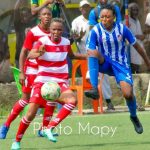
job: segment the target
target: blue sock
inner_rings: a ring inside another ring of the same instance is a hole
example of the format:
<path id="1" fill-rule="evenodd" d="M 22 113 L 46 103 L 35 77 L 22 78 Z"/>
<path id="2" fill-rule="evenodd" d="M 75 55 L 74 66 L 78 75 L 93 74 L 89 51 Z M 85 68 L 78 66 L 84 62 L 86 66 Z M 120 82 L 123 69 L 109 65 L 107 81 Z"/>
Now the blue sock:
<path id="1" fill-rule="evenodd" d="M 92 85 L 92 87 L 97 88 L 98 86 L 98 82 L 99 68 L 98 70 L 99 66 L 99 63 L 97 58 L 93 57 L 89 57 L 88 60 L 88 66 L 90 77 L 90 81 Z"/>
<path id="2" fill-rule="evenodd" d="M 130 100 L 126 100 L 126 101 L 130 114 L 131 117 L 136 117 L 137 116 L 136 113 L 136 106 L 137 108 L 136 103 L 136 98 L 134 96 L 134 99 Z"/>

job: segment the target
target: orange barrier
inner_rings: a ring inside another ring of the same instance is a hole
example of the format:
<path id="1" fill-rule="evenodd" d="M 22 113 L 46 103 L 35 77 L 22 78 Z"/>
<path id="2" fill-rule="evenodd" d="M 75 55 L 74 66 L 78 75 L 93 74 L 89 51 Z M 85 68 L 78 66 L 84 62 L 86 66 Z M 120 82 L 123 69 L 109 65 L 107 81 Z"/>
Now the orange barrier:
<path id="1" fill-rule="evenodd" d="M 92 88 L 91 84 L 87 81 L 86 76 L 87 71 L 88 69 L 87 64 L 87 60 L 77 60 L 73 65 L 72 71 L 72 75 L 70 88 L 77 91 L 78 107 L 78 113 L 79 115 L 83 115 L 83 101 L 84 91 L 87 90 L 91 89 Z M 99 113 L 98 108 L 100 105 L 100 113 L 103 113 L 103 101 L 101 85 L 102 85 L 103 77 L 102 80 L 101 80 L 99 85 L 98 86 L 100 96 L 99 100 L 92 100 L 92 102 L 94 113 Z M 82 69 L 81 70 L 82 78 L 82 84 L 76 84 L 76 73 L 78 68 Z"/>

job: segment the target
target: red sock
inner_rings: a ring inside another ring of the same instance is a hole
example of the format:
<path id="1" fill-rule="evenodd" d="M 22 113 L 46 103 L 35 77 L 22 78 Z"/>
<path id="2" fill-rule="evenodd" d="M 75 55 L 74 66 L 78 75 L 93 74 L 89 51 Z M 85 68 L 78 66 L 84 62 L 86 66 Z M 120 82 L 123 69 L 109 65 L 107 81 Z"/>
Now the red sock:
<path id="1" fill-rule="evenodd" d="M 71 104 L 64 104 L 62 108 L 60 110 L 58 114 L 54 120 L 50 122 L 48 127 L 50 128 L 54 128 L 55 127 L 64 119 L 71 113 L 74 108 L 75 108 L 76 104 L 69 103 Z"/>
<path id="2" fill-rule="evenodd" d="M 8 128 L 12 122 L 20 113 L 23 109 L 28 103 L 30 101 L 21 99 L 18 101 L 17 101 L 13 107 L 13 109 L 11 111 L 10 115 L 8 117 L 6 122 L 5 123 L 5 124 Z"/>
<path id="3" fill-rule="evenodd" d="M 20 142 L 26 130 L 30 124 L 31 121 L 29 121 L 25 118 L 27 117 L 23 117 L 20 123 L 17 134 L 16 135 L 16 142 Z"/>
<path id="4" fill-rule="evenodd" d="M 56 103 L 54 102 L 47 102 L 44 112 L 43 119 L 43 127 L 47 127 L 53 115 L 54 110 L 56 106 Z"/>

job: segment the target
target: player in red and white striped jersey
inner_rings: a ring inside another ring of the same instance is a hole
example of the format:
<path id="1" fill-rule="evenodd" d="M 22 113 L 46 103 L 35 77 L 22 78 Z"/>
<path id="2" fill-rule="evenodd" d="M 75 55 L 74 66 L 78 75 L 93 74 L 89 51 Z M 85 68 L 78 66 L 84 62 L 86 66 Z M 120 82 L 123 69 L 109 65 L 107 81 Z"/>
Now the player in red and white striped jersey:
<path id="1" fill-rule="evenodd" d="M 11 123 L 20 113 L 23 109 L 29 102 L 30 95 L 32 87 L 32 85 L 37 73 L 38 65 L 35 59 L 30 60 L 32 59 L 26 61 L 27 53 L 31 50 L 33 46 L 40 37 L 47 35 L 51 34 L 50 33 L 49 27 L 52 16 L 52 15 L 49 8 L 45 7 L 46 8 L 42 8 L 39 13 L 39 17 L 41 21 L 38 25 L 32 28 L 27 34 L 21 52 L 19 61 L 21 73 L 20 71 L 20 82 L 22 85 L 22 96 L 15 104 L 11 112 L 3 126 L 0 129 L 0 138 L 4 139 L 6 136 Z M 44 126 L 48 125 L 49 121 L 48 117 L 52 116 L 55 106 L 52 102 L 52 108 L 47 108 L 48 110 L 52 110 L 44 113 L 43 122 Z M 45 103 L 43 107 L 48 106 L 46 107 L 51 107 L 51 104 L 46 105 L 46 100 Z"/>
<path id="2" fill-rule="evenodd" d="M 28 127 L 30 123 L 34 118 L 39 107 L 39 106 L 44 104 L 44 100 L 41 95 L 41 86 L 46 82 L 52 80 L 50 81 L 55 81 L 60 85 L 61 89 L 61 95 L 57 101 L 58 102 L 59 102 L 64 105 L 63 106 L 60 110 L 55 119 L 50 122 L 48 128 L 43 130 L 45 137 L 54 142 L 58 140 L 53 136 L 52 131 L 60 122 L 68 116 L 75 107 L 77 102 L 76 97 L 74 93 L 70 88 L 69 90 L 68 81 L 68 71 L 67 56 L 68 54 L 71 58 L 78 59 L 86 59 L 86 55 L 84 54 L 74 54 L 71 50 L 70 41 L 67 39 L 62 37 L 63 29 L 63 22 L 61 19 L 55 18 L 51 20 L 50 29 L 51 35 L 40 38 L 39 40 L 34 47 L 34 49 L 29 53 L 28 57 L 31 58 L 37 58 L 38 66 L 39 64 L 38 73 L 36 79 L 35 78 L 34 83 L 30 100 L 29 109 L 25 116 L 22 120 L 19 127 L 16 137 L 16 141 L 12 144 L 12 148 L 15 145 L 20 145 L 20 142 L 24 133 Z"/>

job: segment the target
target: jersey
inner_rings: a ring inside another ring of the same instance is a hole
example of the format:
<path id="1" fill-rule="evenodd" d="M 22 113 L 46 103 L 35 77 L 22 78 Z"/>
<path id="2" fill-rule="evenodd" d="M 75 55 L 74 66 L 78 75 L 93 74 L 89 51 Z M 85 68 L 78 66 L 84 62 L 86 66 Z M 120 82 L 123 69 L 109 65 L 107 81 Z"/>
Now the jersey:
<path id="1" fill-rule="evenodd" d="M 126 26 L 121 23 L 114 23 L 114 26 L 112 30 L 111 31 L 107 31 L 102 25 L 102 23 L 98 23 L 90 32 L 89 35 L 86 45 L 87 49 L 94 50 L 98 47 L 98 51 L 105 57 L 114 62 L 116 62 L 125 66 L 129 68 L 126 51 L 126 39 L 132 45 L 134 45 L 136 41 L 136 38 L 132 33 Z"/>
<path id="2" fill-rule="evenodd" d="M 38 40 L 40 38 L 43 36 L 50 35 L 50 32 L 47 32 L 43 30 L 37 25 L 38 26 L 33 27 L 27 34 L 26 38 L 24 42 L 23 47 L 29 50 L 33 49 L 32 48 Z M 37 74 L 38 65 L 35 59 L 28 59 L 30 60 L 26 60 L 25 67 L 25 73 L 26 75 L 31 74 Z"/>
<path id="3" fill-rule="evenodd" d="M 61 83 L 67 83 L 68 85 L 68 80 L 69 76 L 67 58 L 68 53 L 71 49 L 70 42 L 67 38 L 62 37 L 60 42 L 58 43 L 54 43 L 50 40 L 50 36 L 46 36 L 41 38 L 40 38 L 38 42 L 35 46 L 35 49 L 39 49 L 37 48 L 41 45 L 45 45 L 45 53 L 41 56 L 37 58 L 38 66 L 38 71 L 36 79 L 34 81 L 35 84 L 39 83 L 43 83 L 47 82 L 51 80 L 56 82 L 60 84 Z"/>

